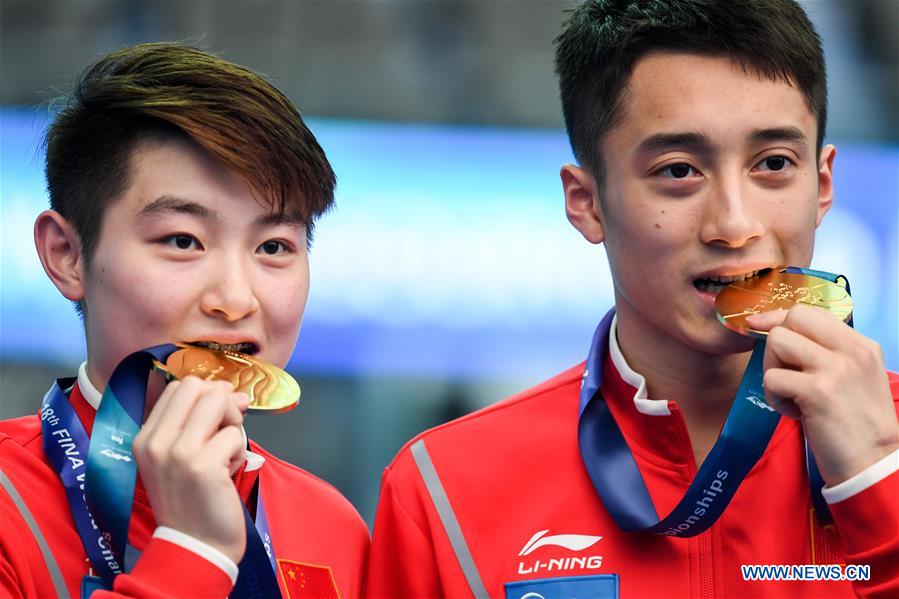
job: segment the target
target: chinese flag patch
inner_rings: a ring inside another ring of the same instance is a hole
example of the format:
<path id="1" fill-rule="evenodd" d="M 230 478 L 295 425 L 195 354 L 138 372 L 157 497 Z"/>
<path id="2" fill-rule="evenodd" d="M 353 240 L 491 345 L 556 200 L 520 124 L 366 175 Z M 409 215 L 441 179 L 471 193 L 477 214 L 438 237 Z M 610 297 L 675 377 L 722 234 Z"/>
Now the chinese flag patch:
<path id="1" fill-rule="evenodd" d="M 822 527 L 818 522 L 813 507 L 810 511 L 810 524 L 812 555 L 812 564 L 844 564 L 846 560 L 846 549 L 844 540 L 833 523 Z"/>
<path id="2" fill-rule="evenodd" d="M 277 559 L 281 576 L 288 599 L 339 599 L 339 594 L 330 568 L 325 566 L 298 562 L 282 559 Z"/>

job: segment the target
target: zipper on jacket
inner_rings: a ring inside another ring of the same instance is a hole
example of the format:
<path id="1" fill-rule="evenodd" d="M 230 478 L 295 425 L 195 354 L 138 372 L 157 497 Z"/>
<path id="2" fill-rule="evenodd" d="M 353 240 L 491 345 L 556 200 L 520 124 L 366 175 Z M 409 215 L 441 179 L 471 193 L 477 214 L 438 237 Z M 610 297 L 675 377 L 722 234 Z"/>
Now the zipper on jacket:
<path id="1" fill-rule="evenodd" d="M 700 583 L 700 592 L 699 596 L 703 599 L 715 599 L 714 586 L 713 560 L 712 539 L 712 527 L 696 537 L 698 543 Z M 698 468 L 694 459 L 692 445 L 686 432 L 685 424 L 683 428 L 687 443 L 688 454 L 687 462 L 688 472 L 690 481 L 694 480 L 698 472 Z"/>
<path id="2" fill-rule="evenodd" d="M 700 574 L 701 596 L 704 599 L 714 599 L 713 559 L 712 548 L 712 531 L 709 530 L 699 535 L 699 558 Z"/>

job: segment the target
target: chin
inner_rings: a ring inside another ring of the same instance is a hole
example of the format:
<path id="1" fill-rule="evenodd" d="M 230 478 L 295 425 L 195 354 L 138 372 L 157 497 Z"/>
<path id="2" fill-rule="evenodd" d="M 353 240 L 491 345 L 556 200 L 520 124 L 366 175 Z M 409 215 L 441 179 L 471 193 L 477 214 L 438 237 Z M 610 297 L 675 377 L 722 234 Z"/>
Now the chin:
<path id="1" fill-rule="evenodd" d="M 712 355 L 724 355 L 742 353 L 753 350 L 756 339 L 738 334 L 728 329 L 715 320 L 714 322 L 704 322 L 700 325 L 684 330 L 683 343 L 697 350 Z"/>
<path id="2" fill-rule="evenodd" d="M 757 340 L 753 338 L 737 334 L 722 327 L 722 332 L 713 336 L 703 340 L 701 349 L 709 354 L 720 355 L 744 353 L 753 349 Z"/>
<path id="3" fill-rule="evenodd" d="M 266 354 L 262 354 L 255 356 L 259 359 L 282 369 L 284 369 L 289 361 L 290 357 L 290 353 L 286 356 L 282 357 L 268 353 Z"/>

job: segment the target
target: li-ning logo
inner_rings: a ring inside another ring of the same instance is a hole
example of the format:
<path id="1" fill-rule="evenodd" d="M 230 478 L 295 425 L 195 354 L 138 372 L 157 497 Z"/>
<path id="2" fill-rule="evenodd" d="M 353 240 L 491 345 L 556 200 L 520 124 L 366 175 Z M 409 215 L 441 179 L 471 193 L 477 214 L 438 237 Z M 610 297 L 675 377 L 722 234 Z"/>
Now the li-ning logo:
<path id="1" fill-rule="evenodd" d="M 749 395 L 744 398 L 754 405 L 760 408 L 768 410 L 774 413 L 774 409 L 761 399 L 754 395 Z"/>
<path id="2" fill-rule="evenodd" d="M 603 537 L 599 536 L 572 534 L 565 534 L 545 536 L 549 529 L 536 532 L 520 551 L 518 557 L 525 557 L 540 548 L 546 546 L 562 547 L 571 551 L 582 551 L 592 546 Z M 600 569 L 602 562 L 602 555 L 590 555 L 592 556 L 554 558 L 542 560 L 538 559 L 528 563 L 524 560 L 519 562 L 518 573 L 523 574 L 580 569 Z"/>
<path id="3" fill-rule="evenodd" d="M 564 534 L 560 535 L 544 536 L 549 530 L 547 529 L 536 533 L 526 544 L 519 554 L 519 556 L 526 556 L 541 547 L 549 545 L 554 545 L 566 548 L 576 552 L 588 548 L 600 540 L 602 536 L 596 536 L 572 534 Z"/>

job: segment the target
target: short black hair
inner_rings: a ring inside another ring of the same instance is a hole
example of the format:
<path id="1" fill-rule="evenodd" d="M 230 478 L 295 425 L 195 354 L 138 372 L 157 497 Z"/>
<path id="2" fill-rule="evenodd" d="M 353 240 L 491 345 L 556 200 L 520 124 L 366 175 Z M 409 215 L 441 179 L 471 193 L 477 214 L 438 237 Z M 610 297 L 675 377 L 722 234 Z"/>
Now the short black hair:
<path id="1" fill-rule="evenodd" d="M 288 209 L 298 214 L 307 227 L 307 239 L 311 239 L 313 221 L 333 204 L 336 178 L 324 152 L 291 101 L 259 74 L 202 50 L 177 43 L 149 43 L 121 48 L 102 57 L 81 74 L 69 99 L 46 132 L 46 175 L 51 207 L 69 221 L 77 232 L 86 264 L 90 265 L 108 205 L 129 185 L 133 153 L 142 143 L 177 138 L 191 139 L 247 183 L 279 215 Z"/>
<path id="2" fill-rule="evenodd" d="M 674 51 L 731 58 L 743 67 L 771 80 L 785 81 L 799 89 L 818 124 L 817 148 L 820 153 L 825 131 L 827 96 L 825 63 L 821 40 L 803 9 L 793 0 L 588 0 L 572 11 L 556 41 L 556 67 L 566 128 L 576 159 L 592 172 L 601 187 L 605 176 L 601 146 L 604 135 L 613 128 L 621 114 L 622 93 L 638 60 L 650 51 Z"/>

